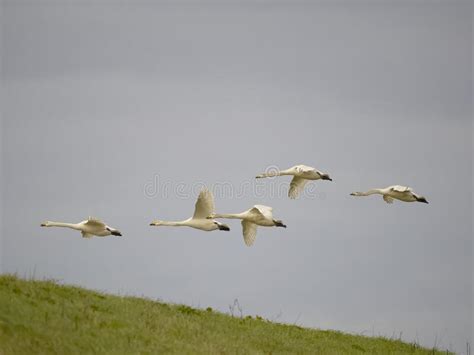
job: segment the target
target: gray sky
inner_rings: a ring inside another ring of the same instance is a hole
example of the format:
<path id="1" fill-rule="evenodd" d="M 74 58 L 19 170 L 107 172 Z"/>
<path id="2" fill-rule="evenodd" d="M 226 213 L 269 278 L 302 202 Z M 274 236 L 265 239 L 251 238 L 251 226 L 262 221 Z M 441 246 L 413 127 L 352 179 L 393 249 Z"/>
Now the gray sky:
<path id="1" fill-rule="evenodd" d="M 256 314 L 280 321 L 366 334 L 399 335 L 431 347 L 437 337 L 438 345 L 461 351 L 472 332 L 472 243 L 471 8 L 467 2 L 384 2 L 271 4 L 259 2 L 217 4 L 207 3 L 140 5 L 8 1 L 3 3 L 3 190 L 2 271 L 58 279 L 66 283 L 123 294 L 133 294 L 226 311 L 236 297 L 247 314 Z M 238 221 L 229 221 L 232 231 L 207 233 L 187 228 L 152 228 L 147 225 L 154 219 L 185 219 L 194 212 L 193 188 L 198 181 L 206 184 L 225 183 L 233 187 L 234 195 L 216 196 L 217 212 L 240 212 L 257 203 L 274 206 L 274 214 L 288 225 L 288 229 L 260 228 L 253 248 L 244 246 Z M 238 194 L 242 184 L 255 184 L 253 177 L 272 164 L 284 169 L 300 162 L 330 173 L 335 182 L 317 182 L 316 194 L 295 201 L 269 194 L 268 185 L 289 183 L 288 177 L 266 182 L 263 196 L 251 190 Z M 79 221 L 92 214 L 121 230 L 126 237 L 83 240 L 76 231 L 38 228 L 41 220 Z M 350 198 L 349 192 L 393 184 L 408 185 L 427 197 L 431 204 L 385 204 L 380 197 Z M 149 196 L 149 189 L 156 176 L 169 192 Z"/>

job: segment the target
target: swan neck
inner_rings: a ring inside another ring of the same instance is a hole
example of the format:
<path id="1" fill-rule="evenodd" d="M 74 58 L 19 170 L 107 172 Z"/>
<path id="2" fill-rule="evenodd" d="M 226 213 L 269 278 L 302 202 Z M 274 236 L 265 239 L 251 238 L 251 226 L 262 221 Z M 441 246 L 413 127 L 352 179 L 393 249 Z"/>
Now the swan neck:
<path id="1" fill-rule="evenodd" d="M 79 230 L 79 226 L 76 224 L 71 223 L 57 222 L 49 222 L 48 226 L 53 227 L 62 227 L 69 228 L 77 230 Z"/>
<path id="2" fill-rule="evenodd" d="M 185 226 L 187 225 L 186 221 L 162 221 L 160 224 L 164 226 Z"/>
<path id="3" fill-rule="evenodd" d="M 241 219 L 243 218 L 242 214 L 216 214 L 215 213 L 214 218 L 219 218 L 236 219 Z"/>
<path id="4" fill-rule="evenodd" d="M 286 169 L 286 170 L 279 171 L 277 176 L 290 175 L 294 175 L 294 171 L 290 169 Z"/>
<path id="5" fill-rule="evenodd" d="M 375 188 L 377 189 L 372 189 L 367 191 L 362 194 L 365 196 L 367 196 L 375 194 L 382 194 L 381 189 Z"/>
<path id="6" fill-rule="evenodd" d="M 295 175 L 295 171 L 290 168 L 290 169 L 275 171 L 271 171 L 267 173 L 264 173 L 258 176 L 257 177 L 257 178 L 261 178 L 274 177 L 286 175 Z"/>

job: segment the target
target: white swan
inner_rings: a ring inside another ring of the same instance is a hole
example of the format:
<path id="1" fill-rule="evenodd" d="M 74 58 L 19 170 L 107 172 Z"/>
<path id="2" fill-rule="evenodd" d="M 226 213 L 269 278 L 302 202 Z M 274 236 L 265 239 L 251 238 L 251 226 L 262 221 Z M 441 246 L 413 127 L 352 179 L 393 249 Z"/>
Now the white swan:
<path id="1" fill-rule="evenodd" d="M 369 190 L 365 192 L 355 192 L 350 194 L 353 196 L 368 196 L 374 194 L 379 194 L 383 196 L 384 201 L 390 204 L 393 203 L 393 200 L 396 199 L 406 202 L 417 202 L 428 203 L 425 197 L 417 194 L 409 187 L 397 185 L 393 185 L 385 188 L 377 188 Z"/>
<path id="2" fill-rule="evenodd" d="M 256 205 L 248 210 L 244 212 L 237 214 L 212 214 L 207 218 L 219 218 L 240 219 L 242 220 L 241 225 L 242 223 L 244 241 L 247 246 L 251 246 L 255 241 L 257 230 L 257 225 L 271 227 L 271 226 L 282 227 L 286 228 L 282 221 L 273 219 L 272 208 L 267 206 L 261 205 Z"/>
<path id="3" fill-rule="evenodd" d="M 220 230 L 229 231 L 230 229 L 228 226 L 217 221 L 205 218 L 214 213 L 214 199 L 212 193 L 206 189 L 203 189 L 200 193 L 196 203 L 195 208 L 194 215 L 186 220 L 180 221 L 163 221 L 157 220 L 150 223 L 150 226 L 186 226 L 201 230 L 207 231 Z"/>
<path id="4" fill-rule="evenodd" d="M 309 180 L 320 180 L 318 179 L 333 181 L 327 173 L 323 173 L 312 167 L 307 166 L 303 165 L 297 165 L 285 170 L 266 173 L 261 174 L 256 176 L 256 178 L 262 178 L 278 176 L 289 175 L 293 176 L 288 193 L 289 198 L 293 199 L 297 198 L 304 187 Z"/>
<path id="5" fill-rule="evenodd" d="M 110 235 L 119 236 L 123 235 L 116 229 L 108 226 L 100 220 L 95 218 L 89 217 L 88 219 L 78 223 L 69 223 L 55 222 L 47 221 L 41 224 L 41 227 L 61 227 L 70 228 L 76 230 L 81 231 L 83 238 L 90 238 L 94 236 L 104 237 Z"/>

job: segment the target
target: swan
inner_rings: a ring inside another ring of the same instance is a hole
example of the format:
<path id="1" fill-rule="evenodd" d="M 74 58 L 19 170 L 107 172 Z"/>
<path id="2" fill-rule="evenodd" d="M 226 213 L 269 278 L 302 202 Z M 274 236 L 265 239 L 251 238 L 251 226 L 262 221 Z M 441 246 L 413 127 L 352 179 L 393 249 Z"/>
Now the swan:
<path id="1" fill-rule="evenodd" d="M 280 176 L 285 175 L 289 175 L 293 176 L 288 193 L 288 197 L 291 199 L 297 198 L 304 187 L 309 180 L 324 180 L 333 181 L 327 173 L 323 173 L 312 167 L 304 165 L 297 165 L 288 169 L 274 172 L 264 173 L 257 175 L 256 178 L 262 178 Z"/>
<path id="2" fill-rule="evenodd" d="M 417 194 L 409 187 L 397 185 L 393 185 L 385 188 L 377 188 L 369 190 L 365 192 L 354 192 L 349 195 L 354 196 L 368 196 L 374 194 L 378 194 L 382 195 L 385 202 L 389 204 L 393 204 L 394 198 L 406 202 L 420 202 L 428 204 L 428 202 L 425 197 Z"/>
<path id="3" fill-rule="evenodd" d="M 272 208 L 267 206 L 261 205 L 255 205 L 250 209 L 244 212 L 237 214 L 212 214 L 206 218 L 211 219 L 218 218 L 241 219 L 244 241 L 247 246 L 251 246 L 255 241 L 257 230 L 257 225 L 269 227 L 273 226 L 286 228 L 286 226 L 281 220 L 277 220 L 273 219 Z"/>
<path id="4" fill-rule="evenodd" d="M 180 221 L 165 221 L 157 220 L 150 223 L 150 226 L 186 226 L 205 231 L 221 230 L 225 231 L 229 231 L 231 229 L 228 226 L 217 221 L 205 218 L 213 213 L 214 213 L 214 198 L 211 192 L 206 189 L 202 189 L 196 202 L 195 207 L 194 215 L 186 220 Z"/>
<path id="5" fill-rule="evenodd" d="M 121 232 L 114 228 L 108 226 L 100 220 L 96 218 L 90 217 L 88 219 L 78 223 L 69 223 L 55 222 L 47 221 L 41 224 L 41 227 L 61 227 L 70 228 L 76 230 L 81 231 L 83 238 L 91 238 L 95 236 L 103 237 L 111 235 L 116 236 L 122 236 Z"/>

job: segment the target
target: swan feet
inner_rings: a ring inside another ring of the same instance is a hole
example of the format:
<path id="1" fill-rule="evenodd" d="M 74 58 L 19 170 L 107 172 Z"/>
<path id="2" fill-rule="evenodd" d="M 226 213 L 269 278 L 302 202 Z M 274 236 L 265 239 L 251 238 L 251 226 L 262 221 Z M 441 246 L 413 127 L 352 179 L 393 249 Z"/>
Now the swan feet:
<path id="1" fill-rule="evenodd" d="M 288 227 L 284 224 L 283 223 L 281 220 L 275 220 L 273 221 L 276 227 L 281 227 L 286 228 Z"/>
<path id="2" fill-rule="evenodd" d="M 216 223 L 218 227 L 219 230 L 228 231 L 230 231 L 230 227 L 224 224 L 218 223 Z"/>

